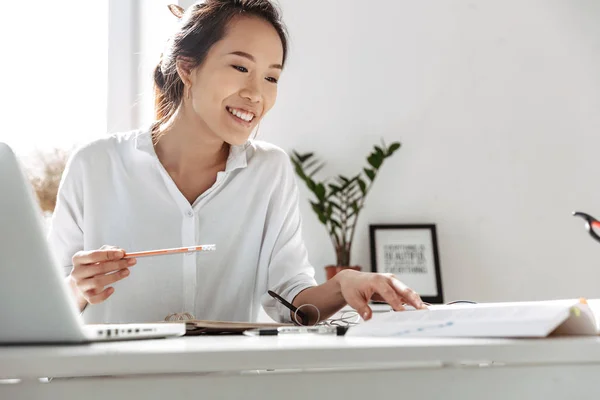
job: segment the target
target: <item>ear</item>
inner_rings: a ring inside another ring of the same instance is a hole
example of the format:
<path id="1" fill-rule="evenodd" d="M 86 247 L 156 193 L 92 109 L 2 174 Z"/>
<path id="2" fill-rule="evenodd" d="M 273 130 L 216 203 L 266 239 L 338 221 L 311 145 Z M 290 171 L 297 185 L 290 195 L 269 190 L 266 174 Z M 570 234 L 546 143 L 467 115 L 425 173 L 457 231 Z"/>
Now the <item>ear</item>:
<path id="1" fill-rule="evenodd" d="M 187 58 L 183 57 L 178 57 L 176 61 L 176 69 L 179 76 L 183 83 L 188 86 L 192 84 L 193 78 L 193 61 Z"/>
<path id="2" fill-rule="evenodd" d="M 169 4 L 168 7 L 172 14 L 178 18 L 182 18 L 184 14 L 185 11 L 181 6 L 173 4 Z"/>

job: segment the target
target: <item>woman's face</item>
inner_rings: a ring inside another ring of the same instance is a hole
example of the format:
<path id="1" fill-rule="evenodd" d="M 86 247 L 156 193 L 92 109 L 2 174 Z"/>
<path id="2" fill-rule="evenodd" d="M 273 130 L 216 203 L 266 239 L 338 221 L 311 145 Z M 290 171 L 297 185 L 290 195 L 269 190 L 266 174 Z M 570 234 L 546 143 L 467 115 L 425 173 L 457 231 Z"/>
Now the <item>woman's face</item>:
<path id="1" fill-rule="evenodd" d="M 193 110 L 195 118 L 217 137 L 232 145 L 238 145 L 246 142 L 254 128 L 275 103 L 277 95 L 277 82 L 282 71 L 283 49 L 281 39 L 272 25 L 262 19 L 250 17 L 239 17 L 232 20 L 223 39 L 213 45 L 202 64 L 191 72 L 189 77 L 191 85 L 190 98 L 185 100 Z"/>

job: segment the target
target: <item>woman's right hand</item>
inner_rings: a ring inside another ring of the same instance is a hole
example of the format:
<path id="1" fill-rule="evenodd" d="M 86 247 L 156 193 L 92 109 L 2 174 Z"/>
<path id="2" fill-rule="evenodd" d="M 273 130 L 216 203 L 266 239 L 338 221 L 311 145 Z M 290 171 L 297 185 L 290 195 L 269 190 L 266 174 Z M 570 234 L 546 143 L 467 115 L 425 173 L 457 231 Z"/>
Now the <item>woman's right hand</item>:
<path id="1" fill-rule="evenodd" d="M 103 302 L 114 293 L 114 287 L 108 286 L 129 276 L 129 268 L 137 263 L 135 258 L 124 259 L 125 251 L 114 247 L 104 246 L 98 250 L 77 252 L 72 259 L 74 265 L 69 277 L 69 283 L 77 299 L 79 309 L 83 310 L 87 304 L 97 304 Z"/>

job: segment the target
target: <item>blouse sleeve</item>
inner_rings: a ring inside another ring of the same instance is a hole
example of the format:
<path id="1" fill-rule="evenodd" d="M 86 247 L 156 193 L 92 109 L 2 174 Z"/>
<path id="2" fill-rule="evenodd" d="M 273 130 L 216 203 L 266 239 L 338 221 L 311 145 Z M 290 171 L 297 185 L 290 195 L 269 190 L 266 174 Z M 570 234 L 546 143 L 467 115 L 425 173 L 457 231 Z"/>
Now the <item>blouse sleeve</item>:
<path id="1" fill-rule="evenodd" d="M 48 234 L 48 241 L 51 248 L 57 261 L 64 269 L 65 276 L 68 276 L 72 268 L 72 257 L 78 251 L 83 250 L 84 245 L 83 230 L 83 191 L 82 166 L 77 153 L 73 153 L 69 159 L 64 170 L 58 190 L 56 206 L 52 217 Z"/>
<path id="2" fill-rule="evenodd" d="M 309 262 L 306 248 L 302 237 L 301 220 L 298 189 L 291 164 L 287 155 L 281 151 L 280 174 L 272 196 L 266 222 L 267 229 L 263 246 L 263 251 L 267 250 L 270 255 L 268 266 L 268 288 L 278 294 L 291 303 L 300 292 L 317 284 L 314 278 L 315 272 L 313 267 Z M 262 305 L 266 313 L 276 321 L 285 322 L 292 322 L 291 311 L 266 293 L 262 296 Z"/>

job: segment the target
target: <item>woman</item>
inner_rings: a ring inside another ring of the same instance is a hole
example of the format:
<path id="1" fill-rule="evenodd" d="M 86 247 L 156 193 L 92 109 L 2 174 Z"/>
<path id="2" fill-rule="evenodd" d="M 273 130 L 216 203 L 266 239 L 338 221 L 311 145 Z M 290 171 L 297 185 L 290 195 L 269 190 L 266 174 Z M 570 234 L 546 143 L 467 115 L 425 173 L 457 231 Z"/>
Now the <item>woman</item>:
<path id="1" fill-rule="evenodd" d="M 287 40 L 277 11 L 268 0 L 207 0 L 185 11 L 173 5 L 169 9 L 182 20 L 154 72 L 157 120 L 147 129 L 111 136 L 88 144 L 73 154 L 64 173 L 49 236 L 57 257 L 66 267 L 67 279 L 87 323 L 115 323 L 157 321 L 174 312 L 189 312 L 197 318 L 238 321 L 255 321 L 261 305 L 274 320 L 290 322 L 292 313 L 266 294 L 269 288 L 296 306 L 313 305 L 302 308 L 312 322 L 329 317 L 347 303 L 358 311 L 365 320 L 371 317 L 368 299 L 384 300 L 397 310 L 403 309 L 403 303 L 425 308 L 418 295 L 390 275 L 345 271 L 324 284 L 317 286 L 302 238 L 297 188 L 288 157 L 280 148 L 248 138 L 276 101 L 277 85 L 286 60 Z M 124 252 L 197 245 L 216 244 L 217 252 L 124 260 Z"/>

